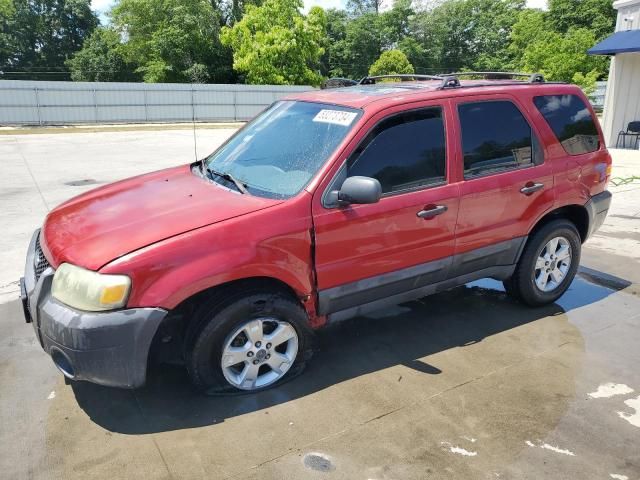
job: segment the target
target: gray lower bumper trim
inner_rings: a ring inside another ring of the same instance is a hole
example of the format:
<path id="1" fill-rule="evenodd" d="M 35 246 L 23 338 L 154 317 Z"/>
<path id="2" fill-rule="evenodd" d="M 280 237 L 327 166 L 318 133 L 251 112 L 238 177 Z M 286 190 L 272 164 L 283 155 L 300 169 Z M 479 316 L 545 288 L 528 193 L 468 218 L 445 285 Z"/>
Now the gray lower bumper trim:
<path id="1" fill-rule="evenodd" d="M 74 379 L 88 381 L 108 386 L 131 388 L 141 387 L 145 383 L 149 348 L 160 323 L 167 314 L 165 310 L 157 308 L 145 308 L 96 313 L 76 311 L 50 297 L 40 306 L 39 315 L 43 347 L 52 357 L 64 374 Z M 63 356 L 66 366 L 62 369 L 59 361 Z"/>

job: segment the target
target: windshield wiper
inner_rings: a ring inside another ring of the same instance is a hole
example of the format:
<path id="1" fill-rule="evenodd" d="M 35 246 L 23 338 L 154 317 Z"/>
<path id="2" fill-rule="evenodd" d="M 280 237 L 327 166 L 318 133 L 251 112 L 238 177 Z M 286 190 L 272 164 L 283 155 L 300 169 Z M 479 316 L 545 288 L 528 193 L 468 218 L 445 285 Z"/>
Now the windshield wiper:
<path id="1" fill-rule="evenodd" d="M 242 194 L 248 194 L 248 191 L 246 187 L 246 184 L 234 177 L 231 173 L 227 173 L 219 172 L 207 166 L 206 168 L 207 172 L 211 174 L 232 182 L 236 187 Z"/>

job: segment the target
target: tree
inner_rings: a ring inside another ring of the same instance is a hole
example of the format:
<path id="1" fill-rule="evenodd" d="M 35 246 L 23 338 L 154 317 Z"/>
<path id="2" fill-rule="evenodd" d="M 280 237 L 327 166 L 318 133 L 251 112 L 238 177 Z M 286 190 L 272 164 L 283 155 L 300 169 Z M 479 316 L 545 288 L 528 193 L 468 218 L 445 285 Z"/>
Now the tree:
<path id="1" fill-rule="evenodd" d="M 248 5 L 253 5 L 260 6 L 263 0 L 211 0 L 212 8 L 220 14 L 220 26 L 231 26 L 241 19 Z"/>
<path id="2" fill-rule="evenodd" d="M 398 50 L 389 50 L 382 53 L 376 62 L 374 62 L 369 71 L 369 75 L 373 76 L 382 75 L 409 74 L 414 73 L 414 69 L 404 53 Z"/>
<path id="3" fill-rule="evenodd" d="M 476 70 L 503 70 L 508 58 L 508 47 L 511 30 L 525 4 L 524 0 L 448 0 L 429 10 L 419 12 L 412 22 L 411 29 L 415 38 L 422 48 L 424 57 L 421 66 L 434 72 L 453 71 L 468 68 Z"/>
<path id="4" fill-rule="evenodd" d="M 119 33 L 111 28 L 100 27 L 94 31 L 84 44 L 83 49 L 78 52 L 66 63 L 71 72 L 71 79 L 75 81 L 141 81 L 140 75 L 135 73 L 136 67 L 126 61 Z"/>
<path id="5" fill-rule="evenodd" d="M 378 14 L 385 4 L 385 0 L 347 0 L 347 11 L 354 17 L 362 15 L 366 13 L 371 13 Z"/>
<path id="6" fill-rule="evenodd" d="M 326 39 L 325 50 L 321 60 L 321 72 L 323 76 L 336 77 L 344 77 L 348 75 L 343 67 L 348 67 L 348 64 L 343 63 L 346 55 L 344 51 L 345 41 L 347 34 L 347 26 L 349 22 L 349 18 L 346 10 L 332 9 L 325 10 L 326 24 Z"/>
<path id="7" fill-rule="evenodd" d="M 137 66 L 136 73 L 140 74 L 145 82 L 226 82 L 232 79 L 230 52 L 219 42 L 220 18 L 208 0 L 122 0 L 111 10 L 111 16 L 113 28 L 123 40 L 121 45 L 111 45 L 117 50 L 115 57 L 121 55 L 124 62 Z"/>
<path id="8" fill-rule="evenodd" d="M 13 4 L 11 0 L 0 0 L 0 66 L 4 63 L 4 59 L 9 58 L 11 51 L 10 44 L 9 25 L 13 18 L 15 11 Z"/>
<path id="9" fill-rule="evenodd" d="M 267 0 L 259 7 L 248 5 L 243 19 L 230 28 L 224 27 L 221 34 L 223 44 L 232 48 L 234 70 L 246 75 L 247 82 L 257 84 L 302 84 L 319 85 L 322 80 L 320 69 L 320 61 L 323 54 L 326 28 L 326 19 L 323 9 L 314 6 L 306 17 L 300 11 L 303 5 L 302 0 Z"/>
<path id="10" fill-rule="evenodd" d="M 324 60 L 326 74 L 333 76 L 360 78 L 368 74 L 368 69 L 384 50 L 399 49 L 412 59 L 417 59 L 422 52 L 419 44 L 410 37 L 410 20 L 414 13 L 410 0 L 395 0 L 392 8 L 381 13 L 376 12 L 376 4 L 379 9 L 380 3 L 367 1 L 349 2 L 347 11 L 330 9 L 327 13 L 327 54 Z"/>
<path id="11" fill-rule="evenodd" d="M 81 48 L 85 38 L 89 36 L 98 24 L 98 19 L 91 10 L 89 0 L 13 0 L 13 5 L 8 6 L 6 0 L 2 0 L 0 16 L 2 20 L 2 28 L 0 52 L 0 69 L 8 73 L 14 70 L 32 72 L 29 78 L 51 78 L 50 74 L 51 70 L 66 77 L 65 61 Z"/>
<path id="12" fill-rule="evenodd" d="M 558 32 L 564 34 L 573 28 L 584 28 L 592 31 L 597 42 L 613 32 L 616 19 L 616 13 L 611 0 L 549 0 L 549 7 L 548 16 L 549 22 L 553 29 Z"/>
<path id="13" fill-rule="evenodd" d="M 521 66 L 523 70 L 543 73 L 549 80 L 553 80 L 577 83 L 588 91 L 594 87 L 595 80 L 606 72 L 607 64 L 607 58 L 587 55 L 587 50 L 596 43 L 595 35 L 592 31 L 582 28 L 572 28 L 565 34 L 554 32 L 548 32 L 541 38 L 528 45 L 522 54 Z"/>
<path id="14" fill-rule="evenodd" d="M 509 49 L 512 53 L 514 57 L 519 57 L 529 45 L 544 38 L 552 29 L 547 23 L 547 17 L 544 11 L 536 9 L 524 9 L 518 14 L 516 23 L 512 27 L 510 37 Z"/>

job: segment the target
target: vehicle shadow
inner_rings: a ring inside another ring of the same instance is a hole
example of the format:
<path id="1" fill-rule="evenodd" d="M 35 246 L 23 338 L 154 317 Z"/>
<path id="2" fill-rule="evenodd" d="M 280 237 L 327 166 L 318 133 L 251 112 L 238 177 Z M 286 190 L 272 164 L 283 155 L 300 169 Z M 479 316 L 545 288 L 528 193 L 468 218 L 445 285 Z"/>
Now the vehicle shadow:
<path id="1" fill-rule="evenodd" d="M 153 433 L 213 425 L 233 417 L 264 409 L 309 395 L 326 388 L 354 378 L 401 364 L 427 375 L 442 374 L 439 368 L 426 362 L 425 358 L 442 351 L 479 342 L 488 337 L 549 316 L 560 315 L 570 310 L 594 303 L 628 286 L 630 282 L 588 269 L 582 269 L 567 293 L 555 304 L 539 308 L 529 308 L 518 303 L 505 294 L 499 281 L 484 280 L 419 300 L 376 312 L 372 315 L 356 318 L 318 332 L 318 351 L 305 371 L 281 386 L 260 393 L 219 396 L 206 396 L 193 390 L 182 367 L 165 365 L 151 366 L 146 387 L 134 391 L 114 389 L 82 382 L 73 382 L 72 388 L 79 405 L 93 421 L 109 431 L 127 434 Z"/>

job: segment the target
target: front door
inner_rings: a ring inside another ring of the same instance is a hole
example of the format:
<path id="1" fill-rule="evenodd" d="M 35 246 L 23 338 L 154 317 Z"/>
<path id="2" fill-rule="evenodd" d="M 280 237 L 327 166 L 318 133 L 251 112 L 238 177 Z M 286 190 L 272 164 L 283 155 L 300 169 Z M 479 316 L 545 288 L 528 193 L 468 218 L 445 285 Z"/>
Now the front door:
<path id="1" fill-rule="evenodd" d="M 412 107 L 398 106 L 374 116 L 364 127 L 366 133 L 356 137 L 346 160 L 334 176 L 315 192 L 313 211 L 315 234 L 316 270 L 321 314 L 327 314 L 367 303 L 444 279 L 454 251 L 454 233 L 458 208 L 458 186 L 448 184 L 450 147 L 446 135 L 451 113 L 445 105 L 423 103 Z M 384 197 L 376 204 L 342 206 L 328 204 L 326 192 L 339 189 L 344 179 L 351 176 L 365 176 L 379 179 Z"/>

